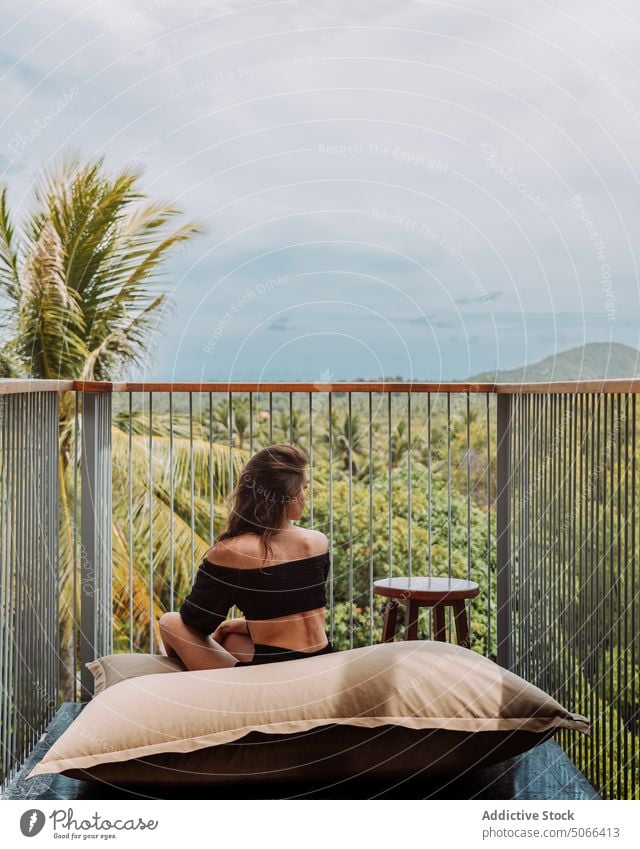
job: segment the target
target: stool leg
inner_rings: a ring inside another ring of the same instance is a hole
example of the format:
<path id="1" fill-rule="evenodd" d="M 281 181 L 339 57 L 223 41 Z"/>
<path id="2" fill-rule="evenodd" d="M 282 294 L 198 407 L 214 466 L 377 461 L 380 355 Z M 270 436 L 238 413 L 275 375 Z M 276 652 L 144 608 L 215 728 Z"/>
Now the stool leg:
<path id="1" fill-rule="evenodd" d="M 438 604 L 433 607 L 434 625 L 434 640 L 446 641 L 444 614 L 444 605 Z"/>
<path id="2" fill-rule="evenodd" d="M 470 644 L 470 636 L 465 604 L 464 600 L 458 600 L 453 602 L 456 631 L 458 645 L 469 648 Z"/>
<path id="3" fill-rule="evenodd" d="M 406 615 L 404 635 L 404 640 L 418 640 L 418 623 L 419 603 L 415 600 L 408 600 L 406 603 Z"/>
<path id="4" fill-rule="evenodd" d="M 385 603 L 384 610 L 384 616 L 383 627 L 382 642 L 393 642 L 396 634 L 398 603 L 396 599 L 391 598 Z"/>

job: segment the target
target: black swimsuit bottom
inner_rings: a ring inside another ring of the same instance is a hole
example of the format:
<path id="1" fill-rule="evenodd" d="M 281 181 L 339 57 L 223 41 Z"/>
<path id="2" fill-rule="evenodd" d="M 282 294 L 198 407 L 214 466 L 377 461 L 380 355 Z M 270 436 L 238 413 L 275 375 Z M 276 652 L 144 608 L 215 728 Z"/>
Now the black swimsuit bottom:
<path id="1" fill-rule="evenodd" d="M 280 661 L 306 658 L 333 652 L 335 651 L 330 640 L 326 646 L 319 650 L 314 652 L 302 652 L 274 645 L 260 644 L 254 644 L 254 656 L 252 660 L 243 662 L 239 661 L 234 667 L 254 665 Z"/>

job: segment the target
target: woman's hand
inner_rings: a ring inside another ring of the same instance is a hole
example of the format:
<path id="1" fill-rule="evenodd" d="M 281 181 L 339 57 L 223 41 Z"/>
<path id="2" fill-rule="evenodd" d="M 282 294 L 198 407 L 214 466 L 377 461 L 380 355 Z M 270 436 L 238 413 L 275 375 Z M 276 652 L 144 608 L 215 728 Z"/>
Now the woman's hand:
<path id="1" fill-rule="evenodd" d="M 211 635 L 214 640 L 220 643 L 222 643 L 227 636 L 232 633 L 248 634 L 248 630 L 245 618 L 237 618 L 235 619 L 228 619 L 220 623 L 220 624 Z"/>

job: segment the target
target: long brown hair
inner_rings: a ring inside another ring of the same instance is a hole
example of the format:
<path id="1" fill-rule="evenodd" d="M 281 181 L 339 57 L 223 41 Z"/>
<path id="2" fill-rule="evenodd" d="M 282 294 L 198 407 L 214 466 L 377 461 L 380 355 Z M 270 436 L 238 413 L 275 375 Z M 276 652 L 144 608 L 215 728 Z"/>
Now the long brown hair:
<path id="1" fill-rule="evenodd" d="M 229 516 L 226 529 L 216 538 L 220 541 L 249 531 L 261 537 L 266 560 L 271 552 L 270 538 L 282 528 L 288 503 L 298 497 L 304 481 L 304 470 L 308 462 L 306 454 L 300 448 L 284 443 L 277 443 L 262 449 L 248 460 L 241 472 L 233 490 L 228 496 Z"/>

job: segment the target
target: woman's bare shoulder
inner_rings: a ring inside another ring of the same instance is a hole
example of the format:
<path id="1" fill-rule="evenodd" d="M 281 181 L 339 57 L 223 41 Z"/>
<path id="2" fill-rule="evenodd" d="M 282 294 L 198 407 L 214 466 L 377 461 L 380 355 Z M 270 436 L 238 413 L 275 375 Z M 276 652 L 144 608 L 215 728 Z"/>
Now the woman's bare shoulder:
<path id="1" fill-rule="evenodd" d="M 327 551 L 329 546 L 329 542 L 325 534 L 317 530 L 292 526 L 288 531 L 289 536 L 287 540 L 288 548 L 292 547 L 300 552 L 298 557 L 310 556 L 323 553 Z"/>
<path id="2" fill-rule="evenodd" d="M 259 536 L 252 534 L 242 534 L 235 537 L 215 542 L 212 548 L 206 553 L 206 557 L 209 561 L 219 565 L 240 568 L 253 568 L 258 565 L 260 543 Z"/>
<path id="3" fill-rule="evenodd" d="M 264 565 L 264 546 L 259 536 L 255 534 L 243 534 L 235 537 L 216 542 L 206 555 L 207 560 L 218 565 L 234 568 L 256 568 Z M 272 539 L 272 556 L 270 561 L 281 562 L 300 559 L 326 552 L 328 548 L 328 540 L 324 533 L 315 530 L 292 526 L 276 538 Z"/>

